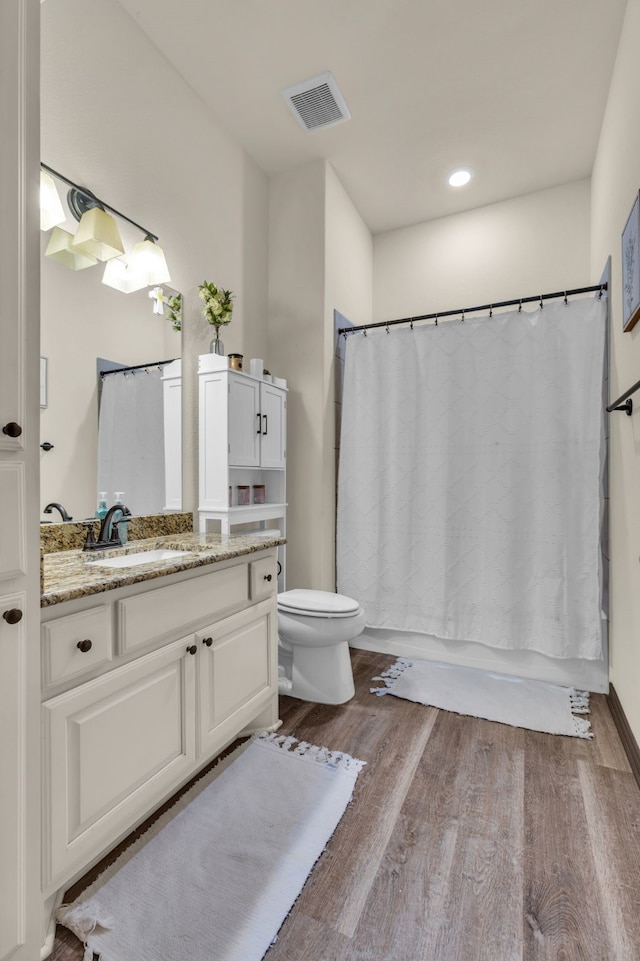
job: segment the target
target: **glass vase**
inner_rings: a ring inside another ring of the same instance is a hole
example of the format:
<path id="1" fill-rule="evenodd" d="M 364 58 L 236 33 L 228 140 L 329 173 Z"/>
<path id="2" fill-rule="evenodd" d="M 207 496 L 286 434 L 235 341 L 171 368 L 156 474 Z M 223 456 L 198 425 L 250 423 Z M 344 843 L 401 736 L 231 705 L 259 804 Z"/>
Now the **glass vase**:
<path id="1" fill-rule="evenodd" d="M 219 339 L 219 333 L 216 329 L 216 336 L 210 343 L 210 352 L 220 355 L 224 355 L 225 353 L 224 343 Z"/>

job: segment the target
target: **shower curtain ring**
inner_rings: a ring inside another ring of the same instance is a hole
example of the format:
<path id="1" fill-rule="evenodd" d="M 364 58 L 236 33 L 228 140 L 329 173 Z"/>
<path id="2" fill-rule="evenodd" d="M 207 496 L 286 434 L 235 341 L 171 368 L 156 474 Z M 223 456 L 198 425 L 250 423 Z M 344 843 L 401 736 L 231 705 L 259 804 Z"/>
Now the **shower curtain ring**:
<path id="1" fill-rule="evenodd" d="M 522 310 L 522 300 L 520 299 L 519 303 L 518 312 L 520 313 Z"/>
<path id="2" fill-rule="evenodd" d="M 413 317 L 410 321 L 410 329 L 413 330 L 414 328 L 414 324 Z"/>
<path id="3" fill-rule="evenodd" d="M 464 323 L 465 316 L 464 311 L 464 309 L 461 313 L 461 322 Z"/>
<path id="4" fill-rule="evenodd" d="M 365 324 L 364 328 L 363 333 L 366 338 L 367 335 L 367 327 Z"/>
<path id="5" fill-rule="evenodd" d="M 493 315 L 493 305 L 490 305 L 489 317 L 491 318 Z"/>
<path id="6" fill-rule="evenodd" d="M 564 295 L 564 302 L 565 306 L 568 306 L 568 302 L 567 293 L 565 290 Z"/>
<path id="7" fill-rule="evenodd" d="M 544 304 L 543 303 L 543 295 L 540 295 L 540 309 L 543 309 Z"/>
<path id="8" fill-rule="evenodd" d="M 601 300 L 603 296 L 603 286 L 601 286 L 600 289 L 598 297 L 599 300 Z"/>
<path id="9" fill-rule="evenodd" d="M 438 324 L 438 314 L 436 314 L 435 317 L 435 325 L 437 328 Z"/>
<path id="10" fill-rule="evenodd" d="M 387 322 L 386 329 L 386 333 L 388 334 L 390 333 L 389 329 L 389 325 Z"/>

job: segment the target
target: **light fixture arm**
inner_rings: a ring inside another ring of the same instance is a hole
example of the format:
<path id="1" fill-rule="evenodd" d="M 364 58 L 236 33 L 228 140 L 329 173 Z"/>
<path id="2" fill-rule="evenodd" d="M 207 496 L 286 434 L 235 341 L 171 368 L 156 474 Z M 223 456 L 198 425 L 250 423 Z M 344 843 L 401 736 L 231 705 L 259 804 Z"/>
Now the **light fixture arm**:
<path id="1" fill-rule="evenodd" d="M 96 205 L 126 221 L 139 230 L 145 235 L 145 239 L 150 239 L 156 243 L 159 237 L 153 233 L 116 209 L 98 198 L 89 190 L 78 185 L 63 175 L 46 164 L 41 162 L 41 168 L 56 178 L 77 191 L 84 196 L 94 200 Z"/>

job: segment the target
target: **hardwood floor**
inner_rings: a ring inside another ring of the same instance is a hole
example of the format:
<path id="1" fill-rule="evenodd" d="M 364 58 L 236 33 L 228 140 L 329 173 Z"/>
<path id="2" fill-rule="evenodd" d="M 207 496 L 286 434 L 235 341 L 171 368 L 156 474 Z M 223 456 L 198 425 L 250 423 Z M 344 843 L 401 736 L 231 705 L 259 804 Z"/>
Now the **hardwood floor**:
<path id="1" fill-rule="evenodd" d="M 448 713 L 390 697 L 376 698 L 369 693 L 371 679 L 395 659 L 354 649 L 352 655 L 357 696 L 345 706 L 319 706 L 283 697 L 281 701 L 282 733 L 351 753 L 367 761 L 348 809 L 267 956 L 270 961 L 634 961 L 640 958 L 640 796 L 603 695 L 591 696 L 593 741 L 540 734 Z M 82 946 L 69 932 L 59 927 L 52 961 L 82 961 Z M 211 961 L 218 961 L 212 945 Z"/>

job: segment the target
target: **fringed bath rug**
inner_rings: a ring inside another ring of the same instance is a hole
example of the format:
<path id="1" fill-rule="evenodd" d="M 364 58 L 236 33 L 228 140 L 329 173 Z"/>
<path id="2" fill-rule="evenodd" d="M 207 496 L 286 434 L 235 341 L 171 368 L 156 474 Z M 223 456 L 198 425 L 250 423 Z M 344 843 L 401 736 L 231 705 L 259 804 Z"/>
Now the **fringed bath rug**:
<path id="1" fill-rule="evenodd" d="M 589 693 L 544 682 L 433 661 L 401 658 L 375 681 L 384 681 L 385 687 L 372 688 L 371 692 L 380 696 L 388 694 L 463 715 L 475 717 L 541 732 L 585 738 L 592 738 L 588 719 L 575 715 L 589 713 Z"/>
<path id="2" fill-rule="evenodd" d="M 358 773 L 365 763 L 346 755 L 273 734 L 257 737 L 222 773 L 204 787 L 198 783 L 137 842 L 70 905 L 59 907 L 56 919 L 73 931 L 85 944 L 85 961 L 91 961 L 93 951 L 104 961 L 258 961 L 264 956 L 341 818 L 353 792 Z"/>

